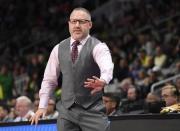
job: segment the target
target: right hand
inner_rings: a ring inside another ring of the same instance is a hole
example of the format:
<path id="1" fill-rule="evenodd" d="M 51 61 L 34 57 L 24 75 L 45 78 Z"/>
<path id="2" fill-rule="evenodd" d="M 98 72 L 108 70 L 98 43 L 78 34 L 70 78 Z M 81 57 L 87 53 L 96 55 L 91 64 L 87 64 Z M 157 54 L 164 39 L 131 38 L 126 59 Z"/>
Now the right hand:
<path id="1" fill-rule="evenodd" d="M 39 108 L 34 115 L 30 118 L 31 124 L 31 125 L 35 123 L 37 125 L 38 124 L 38 120 L 43 117 L 44 117 L 47 111 L 45 108 Z"/>

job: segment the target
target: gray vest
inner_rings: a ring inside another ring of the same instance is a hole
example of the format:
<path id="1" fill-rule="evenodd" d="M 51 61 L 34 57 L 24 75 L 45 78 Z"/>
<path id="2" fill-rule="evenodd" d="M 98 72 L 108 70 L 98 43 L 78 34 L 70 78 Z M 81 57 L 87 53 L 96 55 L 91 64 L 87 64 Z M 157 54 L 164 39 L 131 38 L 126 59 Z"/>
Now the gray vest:
<path id="1" fill-rule="evenodd" d="M 103 92 L 100 92 L 92 96 L 91 93 L 90 95 L 91 90 L 84 87 L 84 82 L 85 82 L 87 78 L 92 78 L 92 76 L 95 76 L 100 77 L 100 70 L 93 58 L 92 52 L 95 46 L 101 42 L 95 38 L 91 37 L 90 37 L 85 44 L 82 49 L 75 63 L 73 64 L 71 59 L 70 42 L 70 38 L 66 39 L 60 43 L 59 48 L 59 56 L 60 66 L 62 74 L 63 79 L 62 86 L 61 103 L 67 108 L 71 107 L 74 103 L 77 103 L 85 108 L 87 108 L 93 104 L 100 99 L 101 99 L 102 93 Z"/>

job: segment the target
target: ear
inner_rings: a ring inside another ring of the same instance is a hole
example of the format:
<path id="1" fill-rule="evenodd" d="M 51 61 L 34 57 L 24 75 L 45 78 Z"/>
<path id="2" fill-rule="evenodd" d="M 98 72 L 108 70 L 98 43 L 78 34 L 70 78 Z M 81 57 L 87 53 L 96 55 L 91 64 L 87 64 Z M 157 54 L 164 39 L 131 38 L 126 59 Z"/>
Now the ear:
<path id="1" fill-rule="evenodd" d="M 89 29 L 93 28 L 92 27 L 92 22 L 89 22 Z"/>

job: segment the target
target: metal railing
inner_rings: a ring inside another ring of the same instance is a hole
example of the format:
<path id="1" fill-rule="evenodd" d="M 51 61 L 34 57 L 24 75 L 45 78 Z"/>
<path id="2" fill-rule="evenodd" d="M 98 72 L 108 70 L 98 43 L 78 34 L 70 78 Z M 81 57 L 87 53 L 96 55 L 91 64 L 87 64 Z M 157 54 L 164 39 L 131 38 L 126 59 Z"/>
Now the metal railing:
<path id="1" fill-rule="evenodd" d="M 153 84 L 152 84 L 151 88 L 151 92 L 154 92 L 157 86 L 158 86 L 167 82 L 177 79 L 179 76 L 180 78 L 180 74 L 173 76 L 166 79 L 160 81 Z"/>

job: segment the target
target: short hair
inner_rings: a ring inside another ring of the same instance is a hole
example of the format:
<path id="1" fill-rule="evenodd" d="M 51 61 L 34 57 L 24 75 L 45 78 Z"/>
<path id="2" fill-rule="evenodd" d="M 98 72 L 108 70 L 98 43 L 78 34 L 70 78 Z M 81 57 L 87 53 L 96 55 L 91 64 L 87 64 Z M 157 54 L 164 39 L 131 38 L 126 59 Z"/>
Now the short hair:
<path id="1" fill-rule="evenodd" d="M 120 100 L 120 96 L 114 93 L 103 93 L 103 96 L 110 98 L 111 100 L 117 103 L 116 106 L 117 109 L 119 106 Z"/>
<path id="2" fill-rule="evenodd" d="M 162 86 L 161 93 L 163 90 L 170 89 L 171 91 L 173 96 L 177 96 L 178 97 L 179 96 L 179 92 L 177 88 L 176 87 L 176 86 L 169 84 L 167 86 L 166 84 L 163 88 Z"/>
<path id="3" fill-rule="evenodd" d="M 74 8 L 70 15 L 71 17 L 72 12 L 77 11 L 82 11 L 88 14 L 91 22 L 91 13 L 86 9 L 82 7 L 76 7 L 78 8 Z"/>
<path id="4" fill-rule="evenodd" d="M 131 89 L 135 89 L 134 90 L 136 94 L 136 100 L 140 99 L 141 98 L 141 94 L 140 90 L 133 85 L 127 90 Z"/>
<path id="5" fill-rule="evenodd" d="M 17 102 L 25 101 L 30 107 L 32 103 L 32 101 L 26 96 L 21 96 L 17 98 L 16 101 Z"/>

